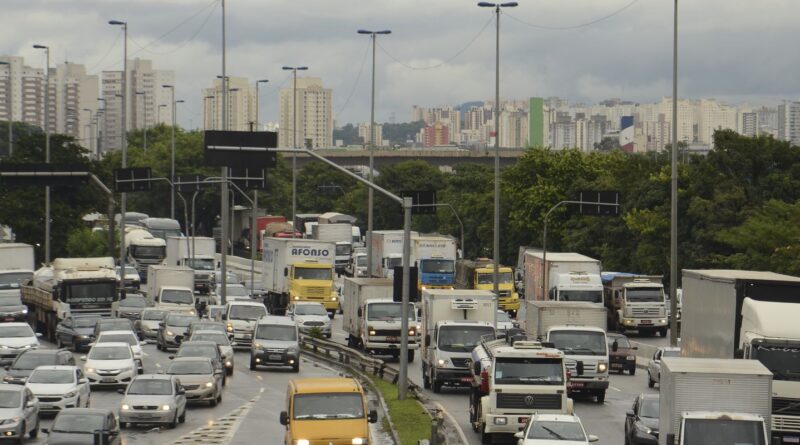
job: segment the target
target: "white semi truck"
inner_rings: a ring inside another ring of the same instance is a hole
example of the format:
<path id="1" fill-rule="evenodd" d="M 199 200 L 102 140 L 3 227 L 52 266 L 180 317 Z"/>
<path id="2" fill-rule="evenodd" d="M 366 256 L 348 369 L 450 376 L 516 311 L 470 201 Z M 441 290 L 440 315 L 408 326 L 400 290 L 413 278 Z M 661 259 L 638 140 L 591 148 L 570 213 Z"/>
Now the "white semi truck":
<path id="1" fill-rule="evenodd" d="M 194 270 L 194 291 L 202 295 L 209 295 L 214 288 L 216 267 L 215 254 L 215 239 L 208 237 L 172 237 L 167 237 L 166 248 L 166 264 L 174 266 L 185 266 Z"/>
<path id="2" fill-rule="evenodd" d="M 527 301 L 526 316 L 524 328 L 530 338 L 535 338 L 551 344 L 556 348 L 564 352 L 571 376 L 569 388 L 569 393 L 583 393 L 595 396 L 598 403 L 603 403 L 609 383 L 609 356 L 606 338 L 606 313 L 604 308 L 593 303 L 584 302 Z"/>
<path id="3" fill-rule="evenodd" d="M 335 244 L 335 271 L 340 274 L 344 272 L 350 262 L 353 248 L 352 241 L 352 225 L 348 223 L 320 223 L 312 227 L 312 239 L 330 242 Z"/>
<path id="4" fill-rule="evenodd" d="M 167 311 L 180 312 L 195 314 L 194 277 L 194 271 L 190 268 L 183 266 L 175 266 L 157 265 L 149 267 L 146 298 L 156 308 Z"/>
<path id="5" fill-rule="evenodd" d="M 482 443 L 494 443 L 495 436 L 510 438 L 525 427 L 531 413 L 546 414 L 558 414 L 573 413 L 572 400 L 567 397 L 567 376 L 563 351 L 543 346 L 540 342 L 508 339 L 481 341 L 471 354 L 472 387 L 470 394 L 470 422 L 474 430 L 480 434 Z"/>
<path id="6" fill-rule="evenodd" d="M 393 301 L 393 281 L 381 278 L 344 278 L 342 298 L 343 314 L 343 329 L 348 335 L 348 346 L 379 355 L 391 355 L 399 358 L 401 346 L 402 303 Z M 409 340 L 408 345 L 408 361 L 413 363 L 415 350 L 419 348 L 420 327 L 417 322 L 416 310 L 413 304 L 409 302 L 408 313 Z"/>
<path id="7" fill-rule="evenodd" d="M 147 275 L 148 267 L 152 265 L 162 265 L 167 255 L 166 250 L 166 243 L 164 239 L 155 237 L 148 231 L 144 229 L 130 226 L 126 228 L 125 242 L 127 257 L 127 264 L 136 268 L 142 281 L 147 280 Z"/>
<path id="8" fill-rule="evenodd" d="M 770 443 L 768 435 L 772 392 L 772 373 L 761 364 L 751 360 L 705 359 L 674 357 L 664 357 L 661 364 L 659 436 L 659 445 L 695 445 L 699 444 L 732 445 L 748 444 L 753 445 L 766 445 Z"/>
<path id="9" fill-rule="evenodd" d="M 718 358 L 727 359 L 740 358 L 761 363 L 773 373 L 771 430 L 773 436 L 780 437 L 783 443 L 800 443 L 800 331 L 797 326 L 800 319 L 800 278 L 770 272 L 738 270 L 684 270 L 682 276 L 683 288 L 682 355 L 686 357 Z"/>
<path id="10" fill-rule="evenodd" d="M 534 300 L 543 301 L 547 300 L 558 301 L 585 301 L 603 305 L 603 289 L 600 277 L 601 267 L 600 261 L 578 253 L 566 252 L 544 252 L 538 249 L 526 248 L 520 255 L 523 262 L 524 274 L 524 286 L 525 298 L 530 301 Z"/>
<path id="11" fill-rule="evenodd" d="M 609 326 L 618 331 L 637 329 L 640 334 L 647 334 L 654 335 L 657 331 L 662 337 L 666 336 L 669 322 L 667 315 L 666 299 L 661 276 L 652 276 L 613 272 L 603 272 L 602 276 L 605 295 L 605 303 L 608 308 Z"/>
<path id="12" fill-rule="evenodd" d="M 424 337 L 422 348 L 422 379 L 425 388 L 432 388 L 435 393 L 440 392 L 443 385 L 466 386 L 473 384 L 469 364 L 470 354 L 482 339 L 495 337 L 495 317 L 494 296 L 492 292 L 479 290 L 457 290 L 427 289 L 422 291 L 422 330 Z"/>

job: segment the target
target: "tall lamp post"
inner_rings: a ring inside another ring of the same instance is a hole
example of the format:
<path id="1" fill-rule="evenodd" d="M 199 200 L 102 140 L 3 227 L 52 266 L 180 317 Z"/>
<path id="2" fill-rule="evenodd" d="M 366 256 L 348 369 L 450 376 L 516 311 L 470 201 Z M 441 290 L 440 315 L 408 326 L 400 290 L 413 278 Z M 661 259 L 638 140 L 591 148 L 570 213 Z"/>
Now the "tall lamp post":
<path id="1" fill-rule="evenodd" d="M 392 32 L 389 30 L 373 31 L 361 29 L 357 31 L 358 34 L 369 35 L 372 42 L 372 70 L 371 93 L 371 103 L 369 141 L 369 164 L 368 181 L 373 182 L 374 155 L 375 141 L 375 75 L 376 41 L 377 35 L 387 35 Z M 367 276 L 372 278 L 372 243 L 371 243 L 373 227 L 373 214 L 374 204 L 373 189 L 368 186 L 368 215 L 366 241 L 367 257 Z"/>
<path id="2" fill-rule="evenodd" d="M 175 208 L 175 192 L 174 188 L 175 176 L 175 136 L 176 114 L 176 107 L 174 89 L 174 85 L 162 85 L 162 87 L 170 89 L 171 95 L 172 117 L 171 144 L 171 160 L 170 179 L 171 183 L 170 186 L 171 190 L 170 195 L 170 218 L 174 220 Z"/>
<path id="3" fill-rule="evenodd" d="M 289 70 L 293 71 L 293 105 L 292 109 L 293 113 L 292 138 L 292 148 L 297 149 L 296 137 L 297 135 L 297 99 L 296 95 L 297 85 L 297 70 L 303 71 L 308 70 L 308 67 L 304 66 L 295 67 L 283 66 L 282 70 Z M 292 152 L 292 223 L 294 230 L 298 229 L 294 227 L 296 216 L 296 153 Z"/>
<path id="4" fill-rule="evenodd" d="M 501 8 L 517 7 L 517 2 L 494 3 L 486 2 L 479 2 L 478 7 L 487 7 L 495 9 L 496 17 L 496 62 L 495 103 L 494 126 L 495 134 L 494 181 L 494 208 L 493 267 L 493 291 L 495 295 L 494 302 L 496 308 L 499 295 L 500 240 L 500 159 L 499 157 L 500 117 L 501 110 L 500 105 L 500 91 L 499 80 L 500 72 L 499 68 L 500 62 L 499 54 L 500 48 L 499 44 L 500 34 L 500 16 Z"/>
<path id="5" fill-rule="evenodd" d="M 670 304 L 671 308 L 670 327 L 670 342 L 671 346 L 677 346 L 677 303 L 678 245 L 677 215 L 678 209 L 678 173 L 677 169 L 678 151 L 677 128 L 677 110 L 678 104 L 677 99 L 678 27 L 678 0 L 674 0 L 674 28 L 673 51 L 673 60 L 672 137 L 671 170 L 671 224 L 670 257 L 670 293 L 671 299 Z"/>
<path id="6" fill-rule="evenodd" d="M 143 150 L 146 154 L 147 150 L 147 95 L 145 91 L 136 91 L 135 95 L 141 95 L 143 99 Z"/>
<path id="7" fill-rule="evenodd" d="M 121 132 L 122 168 L 127 168 L 127 99 L 128 95 L 127 70 L 127 22 L 112 20 L 107 23 L 113 26 L 122 26 L 124 35 L 123 56 L 123 67 L 121 79 L 122 102 L 121 123 Z M 119 264 L 121 273 L 125 271 L 125 229 L 124 225 L 126 209 L 126 193 L 120 193 L 120 213 L 121 217 L 120 238 L 120 246 L 119 250 L 120 258 Z"/>
<path id="8" fill-rule="evenodd" d="M 45 162 L 50 164 L 50 140 L 49 117 L 49 70 L 50 50 L 48 46 L 36 44 L 32 48 L 39 49 L 44 49 L 46 54 L 46 65 L 44 71 L 45 80 L 44 119 L 45 145 Z M 51 224 L 50 187 L 46 185 L 45 190 L 45 264 L 50 264 L 50 232 Z"/>
<path id="9" fill-rule="evenodd" d="M 8 65 L 8 74 L 9 86 L 7 99 L 8 115 L 8 151 L 9 158 L 13 153 L 13 124 L 12 126 L 13 118 L 13 89 L 11 86 L 12 71 L 10 62 L 0 61 L 0 65 Z"/>
<path id="10" fill-rule="evenodd" d="M 250 240 L 251 258 L 251 293 L 254 293 L 254 283 L 253 278 L 256 258 L 257 246 L 257 222 L 256 220 L 258 212 L 258 189 L 253 189 L 253 208 L 251 222 Z M 256 89 L 255 125 L 255 130 L 259 131 L 259 118 L 260 104 L 259 85 L 262 83 L 268 83 L 269 79 L 261 79 L 256 81 L 255 85 Z"/>

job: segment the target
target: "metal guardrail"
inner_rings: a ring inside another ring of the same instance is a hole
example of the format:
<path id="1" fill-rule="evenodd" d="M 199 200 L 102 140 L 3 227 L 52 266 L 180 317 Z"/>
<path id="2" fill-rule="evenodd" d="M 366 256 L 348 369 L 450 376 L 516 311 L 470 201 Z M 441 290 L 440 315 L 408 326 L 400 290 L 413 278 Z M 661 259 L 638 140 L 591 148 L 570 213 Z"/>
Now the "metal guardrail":
<path id="1" fill-rule="evenodd" d="M 397 384 L 399 377 L 399 371 L 393 367 L 387 366 L 385 362 L 381 359 L 370 356 L 346 346 L 324 339 L 313 338 L 306 335 L 301 335 L 300 345 L 313 353 L 324 356 L 342 365 L 351 367 L 362 373 L 366 373 L 379 377 L 392 383 Z M 410 384 L 410 388 L 416 385 Z"/>

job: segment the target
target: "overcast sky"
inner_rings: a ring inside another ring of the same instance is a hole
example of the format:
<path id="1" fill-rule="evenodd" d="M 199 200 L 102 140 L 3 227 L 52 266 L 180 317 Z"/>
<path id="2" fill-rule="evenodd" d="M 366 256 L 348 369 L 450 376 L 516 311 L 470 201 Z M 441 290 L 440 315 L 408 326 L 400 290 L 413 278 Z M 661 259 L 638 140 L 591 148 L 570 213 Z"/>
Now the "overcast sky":
<path id="1" fill-rule="evenodd" d="M 229 75 L 271 80 L 261 87 L 261 120 L 277 121 L 277 88 L 290 84 L 282 65 L 308 65 L 308 74 L 322 78 L 325 86 L 333 89 L 335 118 L 339 124 L 369 120 L 370 78 L 369 37 L 355 34 L 358 29 L 391 29 L 392 35 L 378 37 L 376 120 L 408 122 L 412 105 L 428 106 L 451 105 L 494 98 L 494 11 L 469 0 L 227 0 L 227 68 Z M 561 96 L 573 102 L 593 103 L 611 97 L 650 103 L 671 94 L 673 2 L 669 0 L 519 0 L 520 5 L 501 14 L 501 98 L 522 99 L 532 96 Z M 84 64 L 91 73 L 121 68 L 122 46 L 119 27 L 106 25 L 109 18 L 129 22 L 129 56 L 152 59 L 156 68 L 176 71 L 177 97 L 187 101 L 178 119 L 183 126 L 201 126 L 202 91 L 221 70 L 221 0 L 2 0 L 0 19 L 0 54 L 25 56 L 28 65 L 43 66 L 43 55 L 30 47 L 34 42 L 51 46 L 52 64 L 67 61 Z M 715 98 L 733 103 L 776 104 L 780 99 L 800 99 L 800 53 L 797 49 L 800 2 L 796 0 L 684 0 L 680 6 L 680 47 L 679 96 L 697 98 Z M 573 29 L 561 29 L 594 21 L 624 8 L 619 14 L 593 24 Z"/>

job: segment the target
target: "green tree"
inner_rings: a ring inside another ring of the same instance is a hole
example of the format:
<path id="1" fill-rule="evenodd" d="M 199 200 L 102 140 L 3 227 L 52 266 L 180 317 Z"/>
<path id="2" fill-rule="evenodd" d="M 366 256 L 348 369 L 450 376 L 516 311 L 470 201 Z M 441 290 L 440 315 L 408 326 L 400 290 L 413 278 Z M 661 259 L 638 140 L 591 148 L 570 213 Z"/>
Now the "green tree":
<path id="1" fill-rule="evenodd" d="M 108 255 L 108 231 L 94 231 L 85 227 L 80 227 L 71 231 L 68 236 L 66 246 L 66 252 L 68 257 L 99 257 Z"/>

